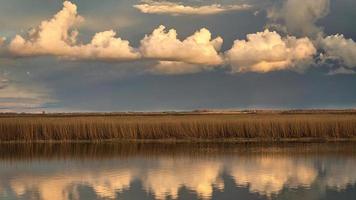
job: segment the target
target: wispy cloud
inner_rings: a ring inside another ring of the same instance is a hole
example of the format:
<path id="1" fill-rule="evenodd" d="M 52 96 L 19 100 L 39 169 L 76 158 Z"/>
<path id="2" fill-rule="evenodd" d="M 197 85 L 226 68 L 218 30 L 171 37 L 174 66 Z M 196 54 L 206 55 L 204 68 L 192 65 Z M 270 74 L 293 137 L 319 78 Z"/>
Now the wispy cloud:
<path id="1" fill-rule="evenodd" d="M 139 4 L 133 6 L 142 12 L 142 13 L 155 14 L 181 15 L 209 15 L 223 13 L 232 11 L 245 10 L 249 9 L 253 6 L 247 4 L 235 5 L 225 5 L 217 4 L 198 6 L 193 6 L 183 5 L 182 3 L 163 1 L 157 1 L 147 0 Z"/>
<path id="2" fill-rule="evenodd" d="M 53 101 L 45 90 L 35 87 L 27 86 L 16 83 L 6 78 L 0 76 L 0 112 L 9 111 L 16 111 L 20 110 L 33 109 L 42 108 L 47 103 L 53 102 Z"/>
<path id="3" fill-rule="evenodd" d="M 356 70 L 355 72 L 354 70 L 343 67 L 340 67 L 334 70 L 332 70 L 327 74 L 330 75 L 345 74 L 356 74 Z"/>

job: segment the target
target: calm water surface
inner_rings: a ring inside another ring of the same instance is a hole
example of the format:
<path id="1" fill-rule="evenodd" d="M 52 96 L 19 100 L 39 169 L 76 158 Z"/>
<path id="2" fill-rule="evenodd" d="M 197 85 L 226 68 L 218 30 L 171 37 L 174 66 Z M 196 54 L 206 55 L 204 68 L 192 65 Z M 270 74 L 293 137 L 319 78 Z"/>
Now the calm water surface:
<path id="1" fill-rule="evenodd" d="M 345 199 L 356 200 L 356 143 L 290 144 L 244 144 L 222 143 L 217 144 L 209 143 L 119 143 L 95 144 L 0 144 L 0 199 L 31 199 L 54 200 L 79 199 L 126 199 L 131 200 L 140 199 L 194 199 L 300 199 L 333 199 L 338 200 Z"/>

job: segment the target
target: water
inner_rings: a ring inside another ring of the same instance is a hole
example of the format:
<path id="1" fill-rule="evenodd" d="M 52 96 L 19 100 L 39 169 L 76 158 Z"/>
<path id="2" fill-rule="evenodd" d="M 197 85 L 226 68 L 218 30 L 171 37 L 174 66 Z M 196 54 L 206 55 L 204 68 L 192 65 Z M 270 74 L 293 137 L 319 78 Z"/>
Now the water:
<path id="1" fill-rule="evenodd" d="M 266 144 L 200 143 L 125 143 L 87 144 L 0 144 L 0 199 L 32 199 L 55 200 L 78 199 L 126 199 L 131 200 L 140 199 L 189 199 L 245 199 L 301 199 L 305 200 L 314 199 L 356 199 L 356 143 L 292 144 Z"/>

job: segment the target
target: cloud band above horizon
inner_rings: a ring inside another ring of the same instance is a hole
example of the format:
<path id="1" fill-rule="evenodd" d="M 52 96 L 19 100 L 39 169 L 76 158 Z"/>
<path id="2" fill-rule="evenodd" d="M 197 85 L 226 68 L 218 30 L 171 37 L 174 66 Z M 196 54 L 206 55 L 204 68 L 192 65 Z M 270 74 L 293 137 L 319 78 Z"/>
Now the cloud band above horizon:
<path id="1" fill-rule="evenodd" d="M 55 14 L 51 19 L 42 21 L 39 26 L 30 30 L 26 36 L 17 35 L 6 45 L 4 39 L 0 38 L 0 42 L 10 55 L 17 57 L 46 56 L 53 56 L 70 60 L 92 60 L 122 62 L 138 60 L 142 61 L 151 60 L 156 62 L 148 71 L 161 74 L 176 74 L 195 73 L 206 70 L 210 70 L 223 67 L 233 73 L 251 72 L 266 73 L 271 71 L 286 70 L 301 71 L 316 64 L 315 58 L 319 57 L 318 52 L 324 52 L 323 56 L 332 59 L 341 60 L 347 69 L 352 70 L 356 65 L 356 43 L 351 39 L 347 39 L 341 35 L 328 36 L 324 38 L 295 37 L 289 34 L 282 36 L 278 33 L 267 29 L 262 32 L 248 34 L 245 40 L 236 39 L 231 49 L 224 52 L 220 51 L 224 39 L 219 36 L 213 38 L 211 33 L 207 28 L 202 28 L 183 40 L 177 38 L 177 31 L 173 28 L 168 30 L 162 25 L 155 29 L 141 40 L 139 47 L 132 47 L 129 41 L 118 37 L 116 31 L 110 30 L 96 33 L 88 44 L 84 44 L 78 40 L 78 25 L 85 19 L 78 14 L 76 5 L 69 1 L 64 1 L 62 10 Z M 323 15 L 328 0 L 321 0 L 309 6 L 301 7 L 301 12 L 307 9 L 316 9 L 317 18 Z M 282 8 L 281 14 L 277 15 L 278 10 L 274 9 L 270 17 L 274 19 L 285 18 L 287 22 L 290 15 L 282 15 L 295 0 L 288 0 Z M 301 24 L 306 23 L 307 20 L 301 20 Z M 312 28 L 314 32 L 321 29 Z M 160 2 L 156 5 L 165 3 Z"/>

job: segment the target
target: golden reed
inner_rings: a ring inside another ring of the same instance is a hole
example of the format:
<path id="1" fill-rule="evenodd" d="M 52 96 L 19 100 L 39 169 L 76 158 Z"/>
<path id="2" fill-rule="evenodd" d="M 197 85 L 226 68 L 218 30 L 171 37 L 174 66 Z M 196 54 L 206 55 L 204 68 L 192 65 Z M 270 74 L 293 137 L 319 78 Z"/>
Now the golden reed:
<path id="1" fill-rule="evenodd" d="M 13 141 L 37 141 L 41 140 L 50 141 L 87 140 L 118 140 L 122 139 L 129 140 L 152 139 L 183 139 L 187 140 L 196 139 L 205 139 L 209 140 L 216 139 L 287 139 L 314 138 L 329 138 L 333 139 L 348 138 L 354 138 L 356 135 L 356 114 L 278 114 L 271 113 L 267 114 L 211 114 L 189 115 L 126 115 L 118 116 L 112 115 L 108 116 L 100 115 L 69 115 L 65 116 L 59 115 L 0 116 L 0 142 Z"/>

